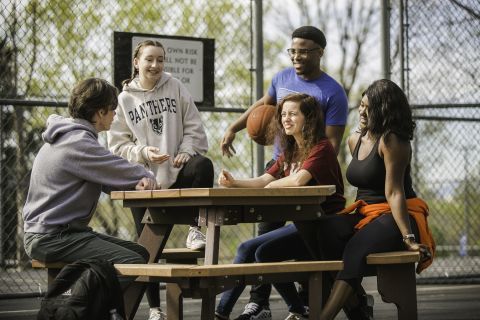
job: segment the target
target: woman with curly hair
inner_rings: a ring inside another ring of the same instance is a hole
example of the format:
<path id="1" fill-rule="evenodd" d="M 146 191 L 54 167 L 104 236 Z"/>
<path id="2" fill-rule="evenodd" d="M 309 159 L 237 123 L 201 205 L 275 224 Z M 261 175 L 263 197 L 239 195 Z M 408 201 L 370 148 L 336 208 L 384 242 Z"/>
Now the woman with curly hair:
<path id="1" fill-rule="evenodd" d="M 334 148 L 326 137 L 323 113 L 314 97 L 304 94 L 290 94 L 280 101 L 275 118 L 281 141 L 283 153 L 277 161 L 262 176 L 249 179 L 235 179 L 229 172 L 222 170 L 218 180 L 219 185 L 230 188 L 239 187 L 263 188 L 304 186 L 313 185 L 336 185 L 336 192 L 327 198 L 321 205 L 323 212 L 330 214 L 340 211 L 344 208 L 345 200 L 343 196 L 343 181 L 341 171 Z M 283 227 L 264 234 L 240 244 L 238 248 L 234 263 L 267 262 L 291 260 L 308 260 L 312 259 L 301 237 L 293 223 Z M 288 319 L 308 318 L 308 309 L 304 305 L 299 296 L 293 283 L 279 283 L 274 286 L 288 305 L 289 314 Z M 224 293 L 216 310 L 216 319 L 228 319 L 231 312 L 238 298 L 246 286 L 238 286 Z"/>
<path id="2" fill-rule="evenodd" d="M 392 81 L 384 79 L 373 82 L 365 91 L 359 108 L 360 128 L 347 139 L 352 156 L 352 160 L 348 167 L 346 174 L 347 180 L 358 189 L 355 203 L 343 210 L 340 215 L 326 217 L 320 225 L 321 245 L 322 251 L 329 259 L 343 259 L 345 268 L 338 273 L 328 300 L 322 311 L 320 319 L 333 319 L 347 302 L 351 304 L 355 302 L 355 292 L 359 292 L 363 275 L 372 275 L 366 264 L 366 256 L 371 253 L 405 250 L 420 252 L 421 260 L 416 268 L 418 273 L 431 264 L 435 248 L 435 244 L 427 224 L 428 206 L 424 201 L 417 197 L 412 185 L 410 162 L 412 153 L 410 141 L 413 137 L 415 125 L 407 98 L 402 90 Z M 355 319 L 370 319 L 358 299 Z"/>

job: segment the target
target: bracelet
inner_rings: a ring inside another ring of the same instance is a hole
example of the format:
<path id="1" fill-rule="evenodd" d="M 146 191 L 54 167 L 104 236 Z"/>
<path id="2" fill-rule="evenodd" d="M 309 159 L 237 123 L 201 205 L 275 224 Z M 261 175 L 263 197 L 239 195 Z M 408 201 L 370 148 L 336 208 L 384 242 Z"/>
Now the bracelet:
<path id="1" fill-rule="evenodd" d="M 415 235 L 411 233 L 412 234 L 407 234 L 403 236 L 403 242 L 405 242 L 410 239 L 413 239 L 411 240 L 415 241 Z"/>

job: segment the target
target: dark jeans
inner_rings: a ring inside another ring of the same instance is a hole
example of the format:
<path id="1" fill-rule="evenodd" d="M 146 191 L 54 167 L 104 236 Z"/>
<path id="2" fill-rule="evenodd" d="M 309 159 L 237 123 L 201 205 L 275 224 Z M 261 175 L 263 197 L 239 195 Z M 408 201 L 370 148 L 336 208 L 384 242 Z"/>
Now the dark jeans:
<path id="1" fill-rule="evenodd" d="M 210 159 L 200 155 L 196 155 L 187 162 L 179 173 L 176 182 L 169 189 L 186 188 L 208 188 L 213 187 L 214 174 L 213 165 Z M 151 307 L 160 307 L 159 284 L 157 283 L 149 283 L 147 287 L 146 293 L 150 308 Z M 139 236 L 143 229 L 143 225 L 141 222 L 147 208 L 131 208 L 132 213 L 137 233 Z"/>
<path id="2" fill-rule="evenodd" d="M 247 241 L 241 243 L 237 250 L 237 253 L 234 259 L 234 263 L 269 262 L 283 261 L 292 259 L 299 260 L 310 260 L 310 255 L 302 238 L 293 224 L 290 224 Z M 294 283 L 276 283 L 275 287 L 286 303 L 290 312 L 304 313 L 304 305 L 297 293 Z M 223 293 L 216 310 L 220 315 L 229 316 L 235 304 L 245 287 L 243 284 L 242 286 L 237 286 Z"/>
<path id="3" fill-rule="evenodd" d="M 49 234 L 29 233 L 25 233 L 24 238 L 24 243 L 25 249 L 30 258 L 48 262 L 54 261 L 73 262 L 83 258 L 98 259 L 104 259 L 114 263 L 140 264 L 148 261 L 149 255 L 146 249 L 140 245 L 136 243 L 111 236 L 95 232 L 88 228 L 83 230 L 73 231 L 67 227 L 59 232 Z M 126 288 L 130 283 L 134 281 L 135 277 L 119 276 L 118 278 L 122 289 Z"/>
<path id="4" fill-rule="evenodd" d="M 249 302 L 253 302 L 261 306 L 269 306 L 269 299 L 271 292 L 272 286 L 269 284 L 264 284 L 260 285 L 252 285 L 250 292 L 250 298 Z M 258 227 L 257 235 L 259 236 L 282 227 L 287 223 L 284 221 L 282 222 L 259 222 Z M 272 158 L 265 166 L 265 171 L 269 169 L 276 161 Z"/>
<path id="5" fill-rule="evenodd" d="M 263 284 L 261 285 L 253 285 L 251 286 L 249 302 L 253 302 L 261 306 L 269 306 L 269 299 L 271 292 L 272 287 L 271 284 Z M 258 225 L 258 230 L 257 235 L 260 236 L 267 233 L 275 230 L 284 226 L 286 222 L 285 221 L 281 222 L 260 222 Z"/>

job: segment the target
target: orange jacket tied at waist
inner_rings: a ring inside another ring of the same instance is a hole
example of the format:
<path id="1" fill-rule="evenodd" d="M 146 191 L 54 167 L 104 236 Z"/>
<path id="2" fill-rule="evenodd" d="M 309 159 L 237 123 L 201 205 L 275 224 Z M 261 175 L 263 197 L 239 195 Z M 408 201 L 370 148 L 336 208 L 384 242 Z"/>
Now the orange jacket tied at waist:
<path id="1" fill-rule="evenodd" d="M 419 229 L 420 243 L 426 245 L 431 253 L 431 257 L 427 260 L 420 262 L 417 268 L 417 273 L 419 273 L 431 264 L 435 255 L 435 243 L 428 225 L 427 219 L 429 212 L 428 206 L 421 198 L 412 198 L 406 200 L 409 213 L 415 220 Z M 355 229 L 360 229 L 374 219 L 383 214 L 391 213 L 391 209 L 388 203 L 386 202 L 374 204 L 368 204 L 362 200 L 357 201 L 337 214 L 347 214 L 356 210 L 359 213 L 365 216 L 355 227 Z"/>

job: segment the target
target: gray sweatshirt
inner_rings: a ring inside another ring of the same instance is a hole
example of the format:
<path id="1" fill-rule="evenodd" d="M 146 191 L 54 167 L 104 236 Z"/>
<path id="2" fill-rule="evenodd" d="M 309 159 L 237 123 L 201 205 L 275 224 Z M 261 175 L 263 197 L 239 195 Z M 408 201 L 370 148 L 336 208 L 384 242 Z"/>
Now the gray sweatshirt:
<path id="1" fill-rule="evenodd" d="M 95 211 L 98 200 L 102 191 L 108 193 L 113 190 L 119 190 L 134 189 L 139 180 L 144 177 L 154 178 L 152 174 L 140 165 L 132 164 L 122 158 L 111 153 L 98 142 L 98 134 L 90 122 L 80 119 L 65 118 L 58 115 L 51 115 L 47 121 L 47 127 L 42 136 L 45 143 L 41 148 L 34 161 L 32 169 L 28 195 L 23 211 L 24 225 L 24 232 L 41 233 L 51 233 L 67 226 L 74 227 L 86 227 Z"/>
<path id="2" fill-rule="evenodd" d="M 178 174 L 181 169 L 173 167 L 173 161 L 176 155 L 183 152 L 193 156 L 197 154 L 206 154 L 208 147 L 207 137 L 202 122 L 200 114 L 192 98 L 185 87 L 179 80 L 164 72 L 155 87 L 150 90 L 142 89 L 137 78 L 124 87 L 118 99 L 118 106 L 115 117 L 110 130 L 107 134 L 109 149 L 115 154 L 123 157 L 133 163 L 141 163 L 153 171 L 156 177 L 157 184 L 163 189 L 169 188 L 177 179 Z M 146 146 L 152 146 L 160 149 L 160 153 L 170 155 L 170 159 L 161 164 L 149 163 L 146 151 Z"/>

